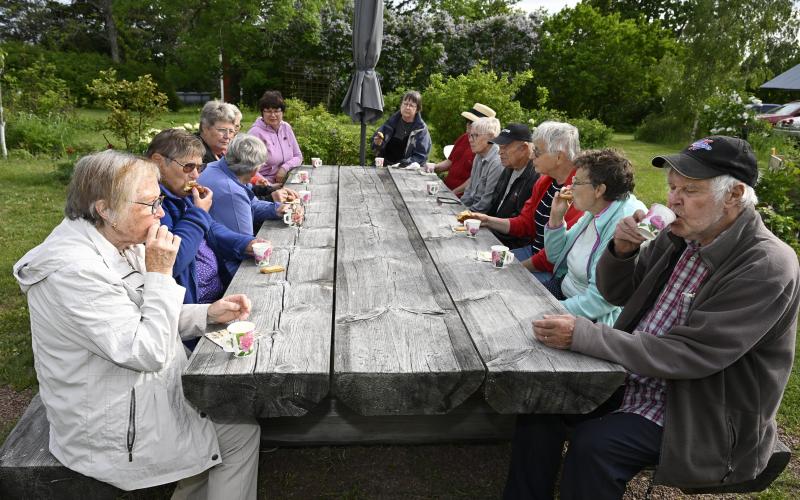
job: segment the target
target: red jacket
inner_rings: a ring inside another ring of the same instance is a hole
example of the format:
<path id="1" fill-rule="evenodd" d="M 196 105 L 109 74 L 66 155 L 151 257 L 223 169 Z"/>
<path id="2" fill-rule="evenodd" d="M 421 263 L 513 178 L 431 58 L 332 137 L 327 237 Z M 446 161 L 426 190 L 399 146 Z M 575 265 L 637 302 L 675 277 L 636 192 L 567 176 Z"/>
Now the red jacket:
<path id="1" fill-rule="evenodd" d="M 449 158 L 451 161 L 451 165 L 445 178 L 444 183 L 449 189 L 453 190 L 469 179 L 471 175 L 471 171 L 475 155 L 471 149 L 468 138 L 468 134 L 463 133 L 455 142 Z"/>
<path id="2" fill-rule="evenodd" d="M 551 177 L 542 175 L 537 181 L 533 188 L 531 196 L 525 203 L 520 214 L 516 217 L 509 219 L 510 226 L 509 230 L 509 234 L 513 236 L 520 237 L 529 236 L 532 240 L 536 235 L 535 212 L 542 198 L 553 181 Z M 540 270 L 551 272 L 553 271 L 553 264 L 547 260 L 547 256 L 543 247 L 541 250 L 532 256 L 532 262 L 535 267 Z M 585 213 L 576 209 L 572 204 L 567 211 L 564 218 L 568 229 Z M 568 183 L 570 183 L 575 173 L 574 169 L 568 176 Z"/>

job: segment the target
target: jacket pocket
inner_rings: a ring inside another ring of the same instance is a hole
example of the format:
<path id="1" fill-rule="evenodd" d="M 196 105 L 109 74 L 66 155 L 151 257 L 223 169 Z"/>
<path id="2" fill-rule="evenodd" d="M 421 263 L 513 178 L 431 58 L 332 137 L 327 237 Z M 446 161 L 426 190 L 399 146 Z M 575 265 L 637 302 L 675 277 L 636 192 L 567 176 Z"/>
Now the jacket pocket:
<path id="1" fill-rule="evenodd" d="M 133 457 L 132 453 L 136 438 L 136 396 L 135 387 L 131 388 L 129 413 L 126 442 L 128 453 L 128 461 L 132 463 Z"/>
<path id="2" fill-rule="evenodd" d="M 728 445 L 725 473 L 721 479 L 721 483 L 725 483 L 733 471 L 733 455 L 736 444 L 736 432 L 731 418 L 728 416 L 726 420 L 727 425 Z"/>

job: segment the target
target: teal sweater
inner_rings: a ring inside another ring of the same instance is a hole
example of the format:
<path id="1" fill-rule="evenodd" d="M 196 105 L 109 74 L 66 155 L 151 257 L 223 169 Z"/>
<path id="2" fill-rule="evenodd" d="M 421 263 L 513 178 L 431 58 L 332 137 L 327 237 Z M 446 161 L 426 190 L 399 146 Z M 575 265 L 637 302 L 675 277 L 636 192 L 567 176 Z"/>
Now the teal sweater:
<path id="1" fill-rule="evenodd" d="M 595 270 L 598 260 L 612 238 L 618 221 L 640 209 L 646 211 L 646 206 L 631 193 L 627 199 L 614 201 L 598 216 L 596 221 L 597 235 L 591 251 L 587 271 L 589 283 L 585 293 L 560 301 L 571 314 L 612 326 L 623 308 L 608 303 L 597 290 Z M 579 236 L 595 216 L 587 211 L 571 228 L 567 229 L 564 224 L 557 228 L 546 227 L 544 236 L 546 253 L 550 261 L 554 263 L 554 276 L 563 277 L 568 273 L 567 257 Z"/>

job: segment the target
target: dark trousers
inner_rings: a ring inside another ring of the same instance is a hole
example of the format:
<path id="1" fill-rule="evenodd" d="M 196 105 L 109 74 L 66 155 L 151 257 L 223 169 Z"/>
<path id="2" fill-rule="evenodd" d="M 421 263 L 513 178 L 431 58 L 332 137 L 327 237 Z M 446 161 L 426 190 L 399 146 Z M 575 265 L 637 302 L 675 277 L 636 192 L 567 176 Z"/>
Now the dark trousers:
<path id="1" fill-rule="evenodd" d="M 585 499 L 620 499 L 624 494 L 627 482 L 646 466 L 658 464 L 662 434 L 662 428 L 641 416 L 629 413 L 611 413 L 621 404 L 622 390 L 619 390 L 592 413 L 584 415 L 518 415 L 513 443 L 510 469 L 504 493 L 504 499 L 525 499 L 552 500 L 565 441 L 569 440 L 560 485 L 560 500 Z"/>

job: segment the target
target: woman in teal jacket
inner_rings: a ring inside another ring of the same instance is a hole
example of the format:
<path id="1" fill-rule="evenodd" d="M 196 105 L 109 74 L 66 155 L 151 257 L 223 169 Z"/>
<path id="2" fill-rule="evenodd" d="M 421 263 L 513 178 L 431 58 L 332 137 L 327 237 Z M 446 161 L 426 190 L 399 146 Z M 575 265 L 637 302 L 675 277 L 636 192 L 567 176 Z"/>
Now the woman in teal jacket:
<path id="1" fill-rule="evenodd" d="M 634 185 L 632 164 L 624 157 L 612 149 L 586 151 L 574 161 L 577 168 L 571 185 L 555 196 L 545 232 L 545 246 L 548 259 L 554 263 L 554 278 L 548 286 L 570 313 L 612 326 L 622 308 L 610 304 L 601 295 L 596 287 L 595 267 L 602 252 L 612 238 L 618 221 L 640 209 L 646 211 L 646 206 L 632 194 Z M 564 223 L 564 215 L 571 204 L 586 213 L 568 230 Z"/>

